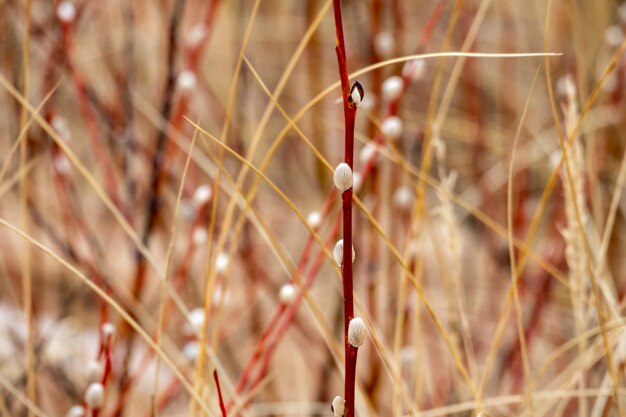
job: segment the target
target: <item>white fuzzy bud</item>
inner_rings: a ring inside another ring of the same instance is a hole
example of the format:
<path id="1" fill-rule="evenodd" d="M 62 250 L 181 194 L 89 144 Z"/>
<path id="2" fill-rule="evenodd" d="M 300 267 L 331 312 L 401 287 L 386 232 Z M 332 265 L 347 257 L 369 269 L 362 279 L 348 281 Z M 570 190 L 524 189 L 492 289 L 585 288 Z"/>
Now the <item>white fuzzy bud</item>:
<path id="1" fill-rule="evenodd" d="M 393 203 L 396 208 L 402 212 L 406 212 L 410 211 L 413 205 L 414 200 L 414 196 L 413 192 L 409 186 L 404 185 L 399 187 L 394 193 L 393 198 Z"/>
<path id="2" fill-rule="evenodd" d="M 79 405 L 75 405 L 70 408 L 65 416 L 66 417 L 84 417 L 85 415 L 85 408 Z"/>
<path id="3" fill-rule="evenodd" d="M 185 92 L 189 92 L 196 88 L 197 82 L 197 77 L 192 71 L 188 70 L 184 70 L 178 75 L 177 80 L 177 84 L 180 89 Z"/>
<path id="4" fill-rule="evenodd" d="M 87 381 L 91 383 L 94 382 L 98 382 L 102 379 L 104 372 L 103 365 L 99 361 L 95 360 L 90 360 L 85 368 L 85 372 Z"/>
<path id="5" fill-rule="evenodd" d="M 229 265 L 229 257 L 226 253 L 222 252 L 217 255 L 215 263 L 216 265 L 216 271 L 219 273 L 223 273 L 225 272 Z"/>
<path id="6" fill-rule="evenodd" d="M 365 325 L 363 321 L 360 317 L 355 317 L 350 320 L 348 330 L 348 341 L 353 347 L 358 348 L 364 343 L 366 336 L 366 329 Z"/>
<path id="7" fill-rule="evenodd" d="M 382 96 L 385 101 L 389 102 L 397 100 L 401 96 L 404 86 L 404 82 L 402 78 L 398 76 L 391 76 L 384 81 L 382 87 Z"/>
<path id="8" fill-rule="evenodd" d="M 345 400 L 340 396 L 336 396 L 332 401 L 331 405 L 331 409 L 334 417 L 343 417 L 345 413 Z"/>
<path id="9" fill-rule="evenodd" d="M 394 141 L 401 137 L 403 130 L 403 122 L 399 117 L 395 116 L 390 116 L 385 119 L 382 123 L 380 128 L 383 135 L 386 139 L 390 141 Z"/>
<path id="10" fill-rule="evenodd" d="M 195 360 L 197 356 L 200 351 L 200 346 L 198 342 L 196 341 L 190 341 L 185 344 L 182 351 L 183 355 L 187 360 L 191 362 Z"/>
<path id="11" fill-rule="evenodd" d="M 356 81 L 355 81 L 352 86 L 351 88 L 349 101 L 356 107 L 358 107 L 362 102 L 364 98 L 364 90 L 363 86 L 360 82 Z"/>
<path id="12" fill-rule="evenodd" d="M 359 154 L 359 159 L 360 163 L 364 165 L 377 156 L 379 148 L 377 144 L 373 142 L 368 142 L 361 150 Z"/>
<path id="13" fill-rule="evenodd" d="M 106 322 L 101 325 L 101 331 L 105 339 L 110 338 L 116 331 L 116 326 L 109 322 Z"/>
<path id="14" fill-rule="evenodd" d="M 65 155 L 65 154 L 60 153 L 55 155 L 53 161 L 54 167 L 57 172 L 62 175 L 69 175 L 71 171 L 72 167 L 71 163 Z"/>
<path id="15" fill-rule="evenodd" d="M 312 228 L 316 228 L 320 226 L 321 222 L 321 215 L 319 212 L 315 211 L 310 213 L 307 217 L 307 221 Z"/>
<path id="16" fill-rule="evenodd" d="M 402 72 L 402 76 L 415 82 L 423 78 L 426 71 L 426 64 L 425 60 L 421 59 L 416 59 L 411 61 L 406 62 L 403 68 Z"/>
<path id="17" fill-rule="evenodd" d="M 189 334 L 198 334 L 200 333 L 205 321 L 205 316 L 204 309 L 200 307 L 196 307 L 190 311 L 188 317 L 187 316 L 188 322 L 188 330 L 187 328 Z"/>
<path id="18" fill-rule="evenodd" d="M 280 288 L 279 295 L 279 299 L 280 303 L 284 304 L 288 304 L 292 303 L 295 299 L 297 294 L 297 290 L 295 286 L 291 284 L 285 284 Z"/>
<path id="19" fill-rule="evenodd" d="M 198 23 L 191 28 L 188 32 L 186 36 L 186 42 L 188 47 L 192 48 L 196 48 L 204 38 L 208 35 L 208 31 L 206 26 L 202 23 Z"/>
<path id="20" fill-rule="evenodd" d="M 435 152 L 435 154 L 437 161 L 441 163 L 445 161 L 447 153 L 447 148 L 445 142 L 439 136 L 435 135 L 432 140 L 432 145 Z"/>
<path id="21" fill-rule="evenodd" d="M 200 227 L 196 227 L 193 231 L 192 238 L 193 243 L 195 246 L 199 246 L 203 245 L 207 242 L 208 238 L 208 233 L 205 227 L 203 226 L 198 226 Z"/>
<path id="22" fill-rule="evenodd" d="M 353 184 L 353 175 L 352 170 L 348 164 L 342 161 L 336 168 L 333 175 L 334 184 L 341 192 L 345 192 L 351 188 Z"/>
<path id="23" fill-rule="evenodd" d="M 624 38 L 624 33 L 620 26 L 616 25 L 612 25 L 607 28 L 604 33 L 604 37 L 605 41 L 609 46 L 613 47 L 617 47 L 623 42 Z"/>
<path id="24" fill-rule="evenodd" d="M 56 115 L 52 117 L 50 123 L 51 125 L 57 133 L 60 138 L 65 142 L 69 142 L 71 138 L 71 132 L 70 132 L 65 119 L 62 116 Z"/>
<path id="25" fill-rule="evenodd" d="M 88 387 L 85 393 L 85 402 L 89 408 L 93 410 L 97 410 L 101 408 L 104 402 L 104 386 L 100 383 L 91 383 Z"/>
<path id="26" fill-rule="evenodd" d="M 374 41 L 374 48 L 377 55 L 383 59 L 387 59 L 393 56 L 395 46 L 395 42 L 392 33 L 385 31 L 383 31 L 377 34 Z"/>
<path id="27" fill-rule="evenodd" d="M 333 250 L 333 257 L 338 266 L 341 266 L 343 263 L 343 253 L 344 243 L 343 239 L 341 239 L 337 241 L 335 246 Z M 352 248 L 352 261 L 354 264 L 355 258 L 355 251 L 353 246 Z"/>
<path id="28" fill-rule="evenodd" d="M 193 205 L 197 208 L 201 207 L 208 203 L 212 197 L 212 190 L 211 186 L 207 184 L 203 184 L 196 188 L 193 195 L 192 199 Z"/>
<path id="29" fill-rule="evenodd" d="M 56 12 L 58 19 L 65 23 L 69 23 L 73 22 L 76 16 L 76 9 L 74 5 L 71 1 L 62 1 L 57 7 Z"/>

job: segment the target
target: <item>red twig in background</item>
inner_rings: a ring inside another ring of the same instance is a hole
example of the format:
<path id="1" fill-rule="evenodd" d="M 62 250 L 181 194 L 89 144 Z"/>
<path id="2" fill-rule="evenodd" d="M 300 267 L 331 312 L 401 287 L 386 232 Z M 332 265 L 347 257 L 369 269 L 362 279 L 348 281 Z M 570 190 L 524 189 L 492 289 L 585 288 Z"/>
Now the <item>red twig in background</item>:
<path id="1" fill-rule="evenodd" d="M 222 395 L 219 379 L 217 371 L 218 370 L 214 370 L 214 373 L 213 373 L 217 389 L 218 396 L 219 400 L 220 409 L 222 414 L 222 417 L 227 417 L 227 414 Z"/>

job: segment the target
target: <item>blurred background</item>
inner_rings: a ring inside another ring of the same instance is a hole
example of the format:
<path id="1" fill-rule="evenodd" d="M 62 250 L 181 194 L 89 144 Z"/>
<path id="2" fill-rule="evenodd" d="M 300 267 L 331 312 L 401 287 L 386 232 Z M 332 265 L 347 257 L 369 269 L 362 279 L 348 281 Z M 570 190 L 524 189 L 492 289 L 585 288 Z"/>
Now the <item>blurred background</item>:
<path id="1" fill-rule="evenodd" d="M 343 392 L 343 311 L 340 273 L 331 253 L 341 234 L 341 200 L 332 183 L 333 168 L 344 159 L 344 130 L 331 0 L 262 0 L 76 1 L 0 0 L 0 416 L 220 416 L 214 370 L 218 375 L 228 416 L 331 416 L 330 401 Z M 625 90 L 626 6 L 614 1 L 416 0 L 342 1 L 348 69 L 364 86 L 365 97 L 357 112 L 354 199 L 355 295 L 357 313 L 365 320 L 369 333 L 357 362 L 357 415 L 362 416 L 595 416 L 625 415 L 624 378 L 626 347 L 622 317 L 625 300 Z"/>

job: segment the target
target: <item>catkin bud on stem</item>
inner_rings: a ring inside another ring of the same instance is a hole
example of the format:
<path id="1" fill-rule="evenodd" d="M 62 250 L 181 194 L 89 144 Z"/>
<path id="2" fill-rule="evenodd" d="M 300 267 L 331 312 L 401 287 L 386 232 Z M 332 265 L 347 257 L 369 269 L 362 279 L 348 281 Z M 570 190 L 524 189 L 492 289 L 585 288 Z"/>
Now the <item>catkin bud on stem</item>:
<path id="1" fill-rule="evenodd" d="M 79 405 L 76 405 L 71 407 L 68 411 L 66 415 L 66 417 L 84 417 L 85 415 L 85 411 L 84 407 Z"/>
<path id="2" fill-rule="evenodd" d="M 333 253 L 333 257 L 338 266 L 342 266 L 343 262 L 343 253 L 344 243 L 343 239 L 339 239 L 341 240 L 338 240 L 334 248 Z M 354 264 L 355 258 L 355 251 L 353 246 L 352 248 L 352 261 Z"/>
<path id="3" fill-rule="evenodd" d="M 382 87 L 382 95 L 384 100 L 388 102 L 394 101 L 398 99 L 401 95 L 404 87 L 404 82 L 402 78 L 398 76 L 391 76 L 384 81 Z"/>
<path id="4" fill-rule="evenodd" d="M 333 400 L 331 404 L 331 410 L 333 414 L 333 416 L 338 417 L 343 417 L 345 413 L 345 400 L 340 396 L 336 396 Z"/>
<path id="5" fill-rule="evenodd" d="M 403 125 L 402 121 L 399 117 L 395 116 L 390 116 L 383 121 L 381 125 L 381 132 L 386 139 L 390 141 L 394 141 L 398 139 L 402 135 L 403 131 Z"/>
<path id="6" fill-rule="evenodd" d="M 85 393 L 85 402 L 90 409 L 94 410 L 98 410 L 102 407 L 104 400 L 104 386 L 100 383 L 91 383 L 88 387 Z"/>
<path id="7" fill-rule="evenodd" d="M 334 172 L 333 178 L 335 186 L 342 192 L 349 190 L 353 184 L 353 175 L 352 170 L 348 164 L 342 161 L 336 168 Z"/>
<path id="8" fill-rule="evenodd" d="M 364 343 L 366 335 L 366 328 L 364 323 L 362 319 L 358 317 L 355 317 L 350 320 L 348 330 L 348 341 L 353 347 L 358 348 Z"/>
<path id="9" fill-rule="evenodd" d="M 297 294 L 297 290 L 295 286 L 291 284 L 286 284 L 281 287 L 281 288 L 279 292 L 279 301 L 283 304 L 288 304 L 292 303 L 295 299 Z"/>

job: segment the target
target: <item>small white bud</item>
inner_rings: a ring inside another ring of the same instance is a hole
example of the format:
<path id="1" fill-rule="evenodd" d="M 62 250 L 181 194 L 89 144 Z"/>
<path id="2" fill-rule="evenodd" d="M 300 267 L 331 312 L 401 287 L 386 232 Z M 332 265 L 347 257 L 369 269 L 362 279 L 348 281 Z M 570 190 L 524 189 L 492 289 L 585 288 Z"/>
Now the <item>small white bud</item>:
<path id="1" fill-rule="evenodd" d="M 183 91 L 188 92 L 192 91 L 196 87 L 197 83 L 197 77 L 192 71 L 188 70 L 184 70 L 178 75 L 177 82 L 178 87 Z"/>
<path id="2" fill-rule="evenodd" d="M 403 212 L 407 212 L 411 210 L 414 200 L 414 196 L 413 192 L 409 186 L 405 185 L 401 186 L 394 192 L 393 199 L 394 206 L 399 210 Z"/>
<path id="3" fill-rule="evenodd" d="M 332 401 L 331 406 L 331 410 L 332 412 L 334 417 L 343 417 L 345 413 L 345 400 L 340 396 L 336 396 Z"/>
<path id="4" fill-rule="evenodd" d="M 188 319 L 188 326 L 187 330 L 189 334 L 198 334 L 200 333 L 205 321 L 205 315 L 203 307 L 196 307 L 189 312 Z"/>
<path id="5" fill-rule="evenodd" d="M 55 155 L 53 161 L 54 167 L 57 172 L 62 175 L 66 175 L 70 174 L 72 167 L 71 163 L 65 155 L 65 154 L 60 153 Z"/>
<path id="6" fill-rule="evenodd" d="M 216 263 L 216 271 L 219 273 L 224 273 L 228 267 L 229 263 L 229 257 L 226 253 L 222 252 L 217 255 L 215 263 Z"/>
<path id="7" fill-rule="evenodd" d="M 333 178 L 335 186 L 342 192 L 349 190 L 353 184 L 353 175 L 352 170 L 348 164 L 342 161 L 336 168 L 334 172 Z"/>
<path id="8" fill-rule="evenodd" d="M 280 303 L 284 304 L 288 304 L 292 303 L 295 299 L 297 294 L 297 290 L 295 286 L 291 284 L 285 284 L 280 288 L 279 295 L 279 299 Z"/>
<path id="9" fill-rule="evenodd" d="M 85 409 L 83 406 L 77 405 L 73 405 L 68 411 L 66 415 L 66 417 L 84 417 L 85 415 Z"/>
<path id="10" fill-rule="evenodd" d="M 193 205 L 197 208 L 201 207 L 208 203 L 212 197 L 212 190 L 211 186 L 207 184 L 199 185 L 194 192 L 192 199 Z"/>
<path id="11" fill-rule="evenodd" d="M 184 357 L 190 362 L 195 360 L 200 350 L 200 346 L 198 342 L 196 341 L 190 341 L 185 344 L 182 352 Z"/>
<path id="12" fill-rule="evenodd" d="M 401 95 L 403 91 L 404 86 L 404 82 L 401 77 L 397 76 L 391 76 L 384 81 L 382 87 L 382 96 L 385 101 L 389 102 L 397 100 Z"/>
<path id="13" fill-rule="evenodd" d="M 402 71 L 402 76 L 411 80 L 415 82 L 423 78 L 426 71 L 426 64 L 425 60 L 421 59 L 417 59 L 406 62 Z"/>
<path id="14" fill-rule="evenodd" d="M 376 158 L 379 150 L 379 146 L 374 142 L 368 142 L 361 150 L 359 154 L 359 159 L 360 163 L 364 165 L 374 158 Z"/>
<path id="15" fill-rule="evenodd" d="M 71 1 L 63 1 L 57 6 L 56 13 L 58 18 L 64 23 L 70 23 L 75 20 L 76 14 L 76 9 L 74 5 Z"/>
<path id="16" fill-rule="evenodd" d="M 101 325 L 101 330 L 103 335 L 105 339 L 110 338 L 116 331 L 116 329 L 115 325 L 109 322 L 106 322 Z"/>
<path id="17" fill-rule="evenodd" d="M 104 373 L 104 369 L 102 363 L 96 360 L 92 360 L 88 362 L 88 363 L 85 369 L 85 373 L 87 381 L 91 383 L 93 382 L 97 382 L 101 381 Z"/>
<path id="18" fill-rule="evenodd" d="M 203 245 L 207 242 L 208 238 L 208 233 L 205 227 L 204 226 L 200 226 L 193 229 L 192 239 L 194 246 L 199 246 Z"/>
<path id="19" fill-rule="evenodd" d="M 358 317 L 355 317 L 350 320 L 348 330 L 348 341 L 353 347 L 358 348 L 364 343 L 366 336 L 366 328 L 364 323 L 362 319 Z"/>
<path id="20" fill-rule="evenodd" d="M 393 56 L 394 51 L 395 47 L 395 42 L 392 33 L 386 31 L 382 31 L 376 35 L 374 42 L 374 48 L 377 55 L 383 59 L 387 59 Z"/>
<path id="21" fill-rule="evenodd" d="M 607 28 L 604 33 L 604 37 L 605 41 L 609 46 L 613 47 L 617 47 L 623 42 L 624 38 L 624 33 L 620 26 L 616 25 L 612 25 Z"/>
<path id="22" fill-rule="evenodd" d="M 208 35 L 208 31 L 206 25 L 199 23 L 190 28 L 186 36 L 186 42 L 188 47 L 193 48 L 197 47 L 204 38 Z"/>
<path id="23" fill-rule="evenodd" d="M 383 135 L 386 139 L 390 141 L 394 141 L 401 137 L 403 130 L 403 122 L 399 117 L 395 116 L 390 116 L 385 119 L 382 123 L 380 128 Z"/>
<path id="24" fill-rule="evenodd" d="M 70 132 L 65 119 L 61 116 L 55 114 L 52 118 L 50 123 L 61 139 L 65 142 L 69 142 L 71 138 L 71 132 Z"/>
<path id="25" fill-rule="evenodd" d="M 349 100 L 355 107 L 357 107 L 362 103 L 365 94 L 363 85 L 358 81 L 355 81 L 352 86 L 351 88 Z"/>
<path id="26" fill-rule="evenodd" d="M 321 215 L 319 212 L 315 211 L 310 213 L 307 217 L 307 221 L 312 228 L 316 228 L 320 226 L 321 222 Z"/>
<path id="27" fill-rule="evenodd" d="M 85 393 L 85 402 L 89 408 L 93 410 L 97 410 L 101 408 L 103 404 L 104 400 L 104 386 L 100 383 L 91 383 L 88 387 Z"/>
<path id="28" fill-rule="evenodd" d="M 337 241 L 333 251 L 333 257 L 338 266 L 341 266 L 343 263 L 343 251 L 344 243 L 343 239 L 341 239 Z M 354 264 L 355 258 L 355 251 L 353 246 L 352 248 L 352 261 Z"/>

